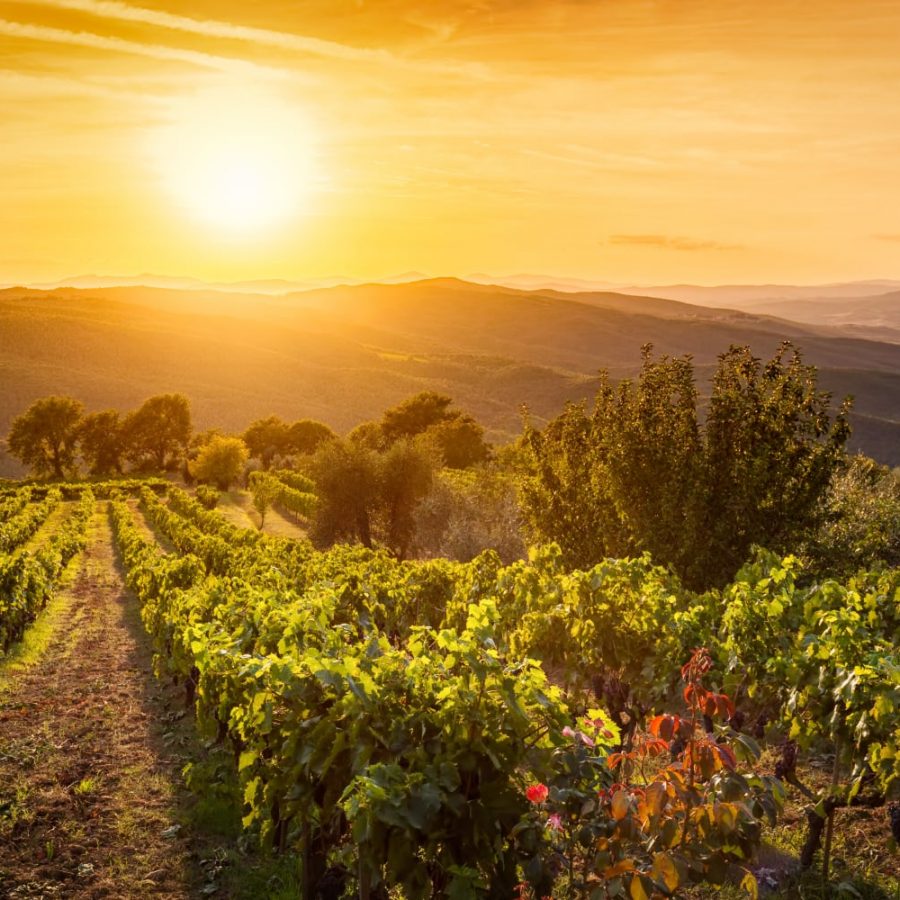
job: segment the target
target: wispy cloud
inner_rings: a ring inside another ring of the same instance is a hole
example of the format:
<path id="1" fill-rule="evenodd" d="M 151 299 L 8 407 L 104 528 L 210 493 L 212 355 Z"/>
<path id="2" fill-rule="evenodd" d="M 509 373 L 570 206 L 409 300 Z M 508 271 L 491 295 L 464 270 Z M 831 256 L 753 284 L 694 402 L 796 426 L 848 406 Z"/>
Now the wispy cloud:
<path id="1" fill-rule="evenodd" d="M 871 238 L 882 241 L 896 243 L 900 243 L 900 234 L 874 234 Z"/>
<path id="2" fill-rule="evenodd" d="M 347 62 L 357 62 L 433 71 L 445 73 L 451 70 L 456 73 L 485 77 L 487 73 L 483 67 L 466 64 L 433 62 L 399 57 L 385 49 L 360 47 L 300 34 L 235 24 L 221 20 L 201 19 L 135 6 L 114 0 L 31 0 L 36 5 L 73 10 L 108 19 L 146 24 L 156 27 L 210 38 L 229 39 Z"/>
<path id="3" fill-rule="evenodd" d="M 621 234 L 610 236 L 608 243 L 616 245 L 637 246 L 689 252 L 704 251 L 735 251 L 745 249 L 743 245 L 723 243 L 717 241 L 656 234 Z"/>
<path id="4" fill-rule="evenodd" d="M 52 43 L 72 45 L 147 57 L 159 60 L 180 62 L 231 74 L 282 76 L 284 71 L 242 60 L 156 44 L 141 43 L 83 31 L 73 31 L 0 19 L 0 33 L 12 37 Z"/>
<path id="5" fill-rule="evenodd" d="M 100 17 L 147 24 L 158 27 L 210 37 L 232 39 L 350 61 L 366 61 L 384 63 L 392 60 L 391 54 L 384 50 L 359 48 L 307 36 L 234 24 L 216 20 L 200 19 L 134 6 L 114 0 L 32 0 L 35 4 L 79 11 Z"/>

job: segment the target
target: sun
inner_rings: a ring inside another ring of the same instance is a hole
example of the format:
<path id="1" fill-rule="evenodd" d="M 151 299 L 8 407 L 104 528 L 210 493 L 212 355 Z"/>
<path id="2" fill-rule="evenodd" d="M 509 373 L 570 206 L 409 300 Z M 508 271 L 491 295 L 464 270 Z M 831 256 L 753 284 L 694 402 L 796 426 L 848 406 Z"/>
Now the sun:
<path id="1" fill-rule="evenodd" d="M 166 122 L 153 132 L 151 144 L 155 167 L 167 195 L 190 219 L 225 232 L 256 235 L 306 212 L 316 185 L 313 130 L 302 110 L 274 94 L 244 87 L 210 89 L 177 99 L 170 104 Z"/>

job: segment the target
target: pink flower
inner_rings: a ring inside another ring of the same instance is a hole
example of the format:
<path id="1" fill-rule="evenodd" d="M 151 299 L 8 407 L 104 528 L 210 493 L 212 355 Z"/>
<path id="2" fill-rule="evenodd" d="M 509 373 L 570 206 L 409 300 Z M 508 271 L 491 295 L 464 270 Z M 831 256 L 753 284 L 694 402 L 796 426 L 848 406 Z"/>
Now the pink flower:
<path id="1" fill-rule="evenodd" d="M 594 747 L 595 745 L 594 741 L 586 734 L 580 731 L 576 731 L 569 726 L 565 726 L 562 731 L 562 735 L 568 738 L 579 739 L 584 744 L 589 747 Z"/>
<path id="2" fill-rule="evenodd" d="M 549 790 L 547 786 L 541 783 L 530 785 L 526 790 L 526 796 L 529 801 L 536 804 L 544 803 L 549 795 Z"/>
<path id="3" fill-rule="evenodd" d="M 547 822 L 547 827 L 553 830 L 558 831 L 562 831 L 562 824 L 560 815 L 557 813 L 553 813 L 555 814 L 550 815 Z"/>

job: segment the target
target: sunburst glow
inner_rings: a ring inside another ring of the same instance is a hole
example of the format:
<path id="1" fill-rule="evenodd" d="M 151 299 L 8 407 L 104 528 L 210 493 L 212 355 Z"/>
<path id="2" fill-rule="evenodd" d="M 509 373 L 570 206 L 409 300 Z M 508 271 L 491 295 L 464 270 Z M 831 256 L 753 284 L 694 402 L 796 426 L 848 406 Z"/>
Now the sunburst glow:
<path id="1" fill-rule="evenodd" d="M 313 135 L 308 122 L 297 108 L 263 92 L 219 89 L 179 99 L 172 104 L 170 120 L 154 133 L 153 148 L 156 166 L 170 198 L 195 220 L 230 232 L 255 233 L 304 214 L 315 186 Z"/>

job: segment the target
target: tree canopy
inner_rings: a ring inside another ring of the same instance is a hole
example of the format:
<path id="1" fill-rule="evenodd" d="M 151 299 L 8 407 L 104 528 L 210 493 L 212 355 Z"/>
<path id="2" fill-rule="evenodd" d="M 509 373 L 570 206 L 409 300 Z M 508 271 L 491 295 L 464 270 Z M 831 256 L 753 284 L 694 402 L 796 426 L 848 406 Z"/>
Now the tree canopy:
<path id="1" fill-rule="evenodd" d="M 91 475 L 104 476 L 123 473 L 123 462 L 126 446 L 119 412 L 115 410 L 106 410 L 86 415 L 80 424 L 78 438 L 81 456 Z"/>
<path id="2" fill-rule="evenodd" d="M 138 468 L 162 470 L 174 468 L 186 450 L 191 436 L 191 419 L 189 401 L 183 394 L 174 393 L 153 396 L 144 402 L 140 408 L 127 416 L 123 424 L 128 456 Z"/>
<path id="3" fill-rule="evenodd" d="M 264 468 L 268 468 L 276 455 L 280 455 L 286 452 L 289 435 L 289 429 L 286 423 L 277 416 L 271 416 L 254 421 L 243 433 L 243 440 L 251 456 L 260 460 Z"/>
<path id="4" fill-rule="evenodd" d="M 849 432 L 846 401 L 831 417 L 829 393 L 818 391 L 816 368 L 804 364 L 798 350 L 785 343 L 766 365 L 744 347 L 733 347 L 719 357 L 705 423 L 700 421 L 694 371 L 690 359 L 653 358 L 651 347 L 645 348 L 639 378 L 613 386 L 604 372 L 592 412 L 573 404 L 542 430 L 526 428 L 526 440 L 531 452 L 531 470 L 523 485 L 523 507 L 533 534 L 541 540 L 557 540 L 571 566 L 588 567 L 606 557 L 650 553 L 658 561 L 670 565 L 693 587 L 724 583 L 746 560 L 754 544 L 777 550 L 788 549 L 815 525 L 822 509 L 822 499 L 841 461 Z"/>
<path id="5" fill-rule="evenodd" d="M 8 451 L 39 476 L 50 475 L 60 480 L 75 467 L 79 427 L 84 409 L 79 401 L 63 396 L 50 396 L 36 401 L 13 421 L 7 439 Z"/>
<path id="6" fill-rule="evenodd" d="M 484 439 L 484 429 L 469 415 L 452 407 L 453 401 L 449 396 L 427 391 L 415 395 L 398 405 L 387 410 L 380 421 L 364 422 L 352 430 L 348 436 L 351 441 L 374 450 L 384 451 L 399 441 L 420 438 L 433 445 L 441 454 L 443 465 L 452 468 L 465 468 L 487 460 L 491 451 Z"/>
<path id="7" fill-rule="evenodd" d="M 197 481 L 217 486 L 220 490 L 227 491 L 240 477 L 249 456 L 247 447 L 241 438 L 214 435 L 208 443 L 201 447 L 196 458 L 190 463 L 190 473 Z"/>

